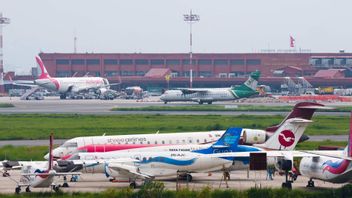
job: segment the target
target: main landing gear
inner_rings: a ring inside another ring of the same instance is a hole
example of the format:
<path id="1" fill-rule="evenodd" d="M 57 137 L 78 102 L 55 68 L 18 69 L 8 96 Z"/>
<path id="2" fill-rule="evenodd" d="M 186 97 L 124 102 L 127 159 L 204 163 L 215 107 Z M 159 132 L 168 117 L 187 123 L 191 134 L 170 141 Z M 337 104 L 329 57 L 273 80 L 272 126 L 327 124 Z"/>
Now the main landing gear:
<path id="1" fill-rule="evenodd" d="M 66 94 L 61 94 L 60 97 L 60 99 L 66 99 L 67 95 L 66 97 Z"/>
<path id="2" fill-rule="evenodd" d="M 315 186 L 314 182 L 312 178 L 309 179 L 311 180 L 309 180 L 307 185 L 305 186 L 308 187 L 314 188 Z"/>

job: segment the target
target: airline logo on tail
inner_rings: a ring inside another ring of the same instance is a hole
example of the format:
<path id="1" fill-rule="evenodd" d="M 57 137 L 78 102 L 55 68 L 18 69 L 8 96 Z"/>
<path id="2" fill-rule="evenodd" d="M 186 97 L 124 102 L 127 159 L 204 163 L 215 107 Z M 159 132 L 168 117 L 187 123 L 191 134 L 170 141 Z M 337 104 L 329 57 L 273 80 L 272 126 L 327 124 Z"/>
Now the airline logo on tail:
<path id="1" fill-rule="evenodd" d="M 289 147 L 294 144 L 295 140 L 295 136 L 293 132 L 290 130 L 286 130 L 282 131 L 279 135 L 278 138 L 280 144 L 285 147 Z"/>

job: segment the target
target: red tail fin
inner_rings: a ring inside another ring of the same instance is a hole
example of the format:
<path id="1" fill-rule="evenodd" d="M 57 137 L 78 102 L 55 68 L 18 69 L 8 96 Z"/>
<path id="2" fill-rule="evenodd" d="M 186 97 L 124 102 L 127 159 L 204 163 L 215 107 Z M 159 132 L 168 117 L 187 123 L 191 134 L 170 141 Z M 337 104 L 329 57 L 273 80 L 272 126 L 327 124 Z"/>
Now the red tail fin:
<path id="1" fill-rule="evenodd" d="M 350 130 L 349 134 L 348 147 L 348 151 L 347 153 L 348 157 L 352 157 L 352 113 L 351 111 L 350 124 Z"/>
<path id="2" fill-rule="evenodd" d="M 325 109 L 324 105 L 322 104 L 311 102 L 299 102 L 301 103 L 297 103 L 293 108 L 293 109 L 280 124 L 273 126 L 267 128 L 266 131 L 269 132 L 274 132 L 287 120 L 291 118 L 300 118 L 308 120 L 312 120 L 311 119 L 314 113 L 317 109 Z"/>
<path id="3" fill-rule="evenodd" d="M 51 170 L 53 166 L 53 157 L 52 153 L 53 147 L 53 133 L 51 133 L 50 136 L 49 151 L 49 165 L 48 170 Z"/>
<path id="4" fill-rule="evenodd" d="M 44 64 L 39 56 L 37 56 L 35 57 L 38 64 L 41 70 L 41 76 L 40 74 L 39 79 L 43 79 L 50 78 L 50 76 L 45 67 Z"/>

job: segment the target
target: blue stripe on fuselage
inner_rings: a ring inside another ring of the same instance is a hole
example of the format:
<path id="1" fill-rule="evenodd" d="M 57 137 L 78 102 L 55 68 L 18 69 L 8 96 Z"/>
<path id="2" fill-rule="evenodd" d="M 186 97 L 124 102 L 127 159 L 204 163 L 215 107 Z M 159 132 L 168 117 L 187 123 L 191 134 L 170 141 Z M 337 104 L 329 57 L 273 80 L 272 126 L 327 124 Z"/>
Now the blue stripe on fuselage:
<path id="1" fill-rule="evenodd" d="M 154 162 L 164 163 L 179 166 L 185 166 L 190 165 L 194 163 L 196 159 L 195 158 L 188 160 L 178 160 L 166 157 L 158 156 L 160 157 L 155 157 L 148 159 L 143 160 L 139 163 L 144 164 L 146 164 Z"/>

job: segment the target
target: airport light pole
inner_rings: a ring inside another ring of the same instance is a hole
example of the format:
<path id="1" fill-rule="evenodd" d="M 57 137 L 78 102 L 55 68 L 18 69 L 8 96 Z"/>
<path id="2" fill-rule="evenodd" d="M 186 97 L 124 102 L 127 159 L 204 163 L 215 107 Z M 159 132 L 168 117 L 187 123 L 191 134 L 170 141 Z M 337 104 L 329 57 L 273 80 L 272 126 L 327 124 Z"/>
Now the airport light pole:
<path id="1" fill-rule="evenodd" d="M 190 43 L 189 41 L 190 46 L 190 50 L 189 54 L 190 64 L 189 62 L 190 68 L 190 74 L 189 72 L 190 78 L 190 88 L 192 88 L 193 78 L 192 68 L 193 64 L 192 58 L 192 25 L 200 20 L 200 16 L 195 14 L 192 14 L 192 10 L 191 9 L 189 14 L 184 14 L 184 21 L 188 23 L 189 23 L 190 27 Z"/>
<path id="2" fill-rule="evenodd" d="M 0 13 L 0 73 L 4 72 L 3 71 L 3 42 L 2 29 L 3 25 L 10 24 L 10 19 L 2 16 L 2 13 Z"/>

